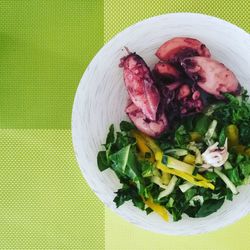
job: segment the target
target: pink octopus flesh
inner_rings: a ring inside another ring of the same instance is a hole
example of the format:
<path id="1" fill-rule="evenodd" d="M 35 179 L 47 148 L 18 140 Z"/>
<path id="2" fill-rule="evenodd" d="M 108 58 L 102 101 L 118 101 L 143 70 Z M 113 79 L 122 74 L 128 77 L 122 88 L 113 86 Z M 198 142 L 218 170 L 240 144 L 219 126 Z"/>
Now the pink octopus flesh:
<path id="1" fill-rule="evenodd" d="M 222 98 L 222 93 L 235 93 L 239 90 L 240 86 L 238 81 L 236 77 L 232 71 L 228 69 L 225 65 L 217 61 L 210 58 L 202 57 L 199 56 L 195 57 L 186 58 L 182 60 L 181 64 L 188 76 L 194 80 L 198 85 L 201 88 L 206 92 L 213 95 L 218 98 Z"/>
<path id="2" fill-rule="evenodd" d="M 196 56 L 210 57 L 211 55 L 209 51 L 205 45 L 203 43 L 196 39 L 185 37 L 176 37 L 174 38 L 169 40 L 162 44 L 158 50 L 157 49 L 156 55 L 160 60 L 172 63 L 177 63 L 182 59 L 187 57 Z"/>
<path id="3" fill-rule="evenodd" d="M 125 85 L 127 89 L 129 95 L 132 101 L 138 109 L 140 109 L 147 119 L 154 121 L 156 120 L 156 115 L 158 107 L 160 100 L 160 96 L 158 91 L 156 87 L 149 68 L 143 59 L 135 53 L 130 53 L 129 55 L 121 59 L 121 63 L 120 66 L 123 67 L 123 72 Z"/>
<path id="4" fill-rule="evenodd" d="M 138 129 L 139 130 L 148 135 L 152 137 L 156 137 L 158 136 L 165 131 L 168 125 L 167 119 L 164 113 L 162 113 L 156 121 L 152 121 L 148 119 L 147 118 L 143 112 L 133 103 L 132 103 L 127 106 L 125 111 L 131 120 Z"/>

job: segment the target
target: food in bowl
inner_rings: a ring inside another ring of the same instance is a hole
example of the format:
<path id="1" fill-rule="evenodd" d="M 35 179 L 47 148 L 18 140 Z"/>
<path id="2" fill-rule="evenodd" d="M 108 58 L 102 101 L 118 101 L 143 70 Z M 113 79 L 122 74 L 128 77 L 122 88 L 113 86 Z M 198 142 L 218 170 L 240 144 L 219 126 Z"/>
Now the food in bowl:
<path id="1" fill-rule="evenodd" d="M 192 38 L 182 37 L 176 37 L 166 42 L 155 52 L 160 61 L 156 63 L 152 72 L 141 57 L 135 53 L 130 53 L 121 59 L 120 66 L 123 70 L 124 82 L 128 92 L 129 100 L 125 111 L 131 122 L 121 121 L 120 126 L 120 131 L 115 132 L 114 125 L 110 126 L 103 150 L 99 152 L 97 158 L 98 166 L 101 171 L 109 168 L 113 170 L 121 182 L 122 186 L 116 193 L 115 201 L 117 208 L 125 202 L 131 200 L 135 206 L 147 213 L 156 212 L 167 221 L 169 212 L 175 221 L 181 220 L 183 214 L 196 218 L 207 216 L 217 211 L 223 204 L 225 200 L 232 200 L 234 195 L 238 194 L 237 186 L 250 183 L 250 107 L 247 93 L 241 86 L 234 73 L 223 64 L 213 59 L 209 50 L 202 42 Z"/>

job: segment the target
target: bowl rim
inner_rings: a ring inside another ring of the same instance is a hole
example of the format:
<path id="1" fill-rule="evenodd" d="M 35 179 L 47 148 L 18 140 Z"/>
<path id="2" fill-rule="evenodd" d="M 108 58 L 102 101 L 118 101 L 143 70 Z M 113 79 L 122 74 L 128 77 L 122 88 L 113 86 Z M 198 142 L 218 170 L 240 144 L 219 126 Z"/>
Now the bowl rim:
<path id="1" fill-rule="evenodd" d="M 174 13 L 168 13 L 150 17 L 142 20 L 131 25 L 122 30 L 116 34 L 101 47 L 92 59 L 86 68 L 81 78 L 75 93 L 72 110 L 71 123 L 71 133 L 74 152 L 78 165 L 85 180 L 93 192 L 103 204 L 121 217 L 125 220 L 145 230 L 153 232 L 162 234 L 175 235 L 194 235 L 206 233 L 218 230 L 227 226 L 234 223 L 245 216 L 250 212 L 250 208 L 248 212 L 240 216 L 236 216 L 232 219 L 223 225 L 216 227 L 212 230 L 205 230 L 197 232 L 191 232 L 190 234 L 186 234 L 180 233 L 181 234 L 165 232 L 161 230 L 153 229 L 146 228 L 127 219 L 123 214 L 119 213 L 118 209 L 109 206 L 103 197 L 94 191 L 94 189 L 89 179 L 85 173 L 85 168 L 80 165 L 77 147 L 77 132 L 74 128 L 74 126 L 77 114 L 76 105 L 77 107 L 77 101 L 79 97 L 79 90 L 81 85 L 84 80 L 86 73 L 96 62 L 100 55 L 104 51 L 114 43 L 116 39 L 125 34 L 131 29 L 133 29 L 138 26 L 145 25 L 149 22 L 153 22 L 166 17 L 167 16 L 173 16 L 176 18 L 185 16 L 187 17 L 204 18 L 212 20 L 220 23 L 226 25 L 232 29 L 245 35 L 249 40 L 249 46 L 250 44 L 250 36 L 247 31 L 230 22 L 220 18 L 206 14 L 189 12 L 178 12 Z"/>

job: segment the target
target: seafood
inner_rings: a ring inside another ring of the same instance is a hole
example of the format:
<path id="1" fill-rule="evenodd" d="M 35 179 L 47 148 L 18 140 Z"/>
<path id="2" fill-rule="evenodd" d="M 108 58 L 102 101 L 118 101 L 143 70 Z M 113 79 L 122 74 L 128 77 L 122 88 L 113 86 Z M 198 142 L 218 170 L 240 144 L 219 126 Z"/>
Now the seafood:
<path id="1" fill-rule="evenodd" d="M 143 112 L 133 103 L 132 103 L 127 106 L 125 111 L 131 120 L 138 129 L 139 130 L 150 136 L 155 137 L 159 136 L 159 135 L 167 129 L 168 124 L 167 119 L 164 113 L 160 114 L 157 120 L 156 121 L 152 121 L 148 119 L 147 118 Z"/>
<path id="2" fill-rule="evenodd" d="M 206 92 L 213 95 L 218 98 L 222 98 L 222 93 L 235 93 L 239 90 L 240 86 L 238 81 L 236 77 L 232 71 L 228 69 L 225 65 L 213 59 L 204 57 L 197 56 L 195 57 L 186 58 L 182 60 L 181 64 L 188 76 L 194 80 L 198 85 L 201 88 Z"/>
<path id="3" fill-rule="evenodd" d="M 158 50 L 157 49 L 156 55 L 160 60 L 172 63 L 179 63 L 180 60 L 187 57 L 197 56 L 210 57 L 211 55 L 208 49 L 203 43 L 196 39 L 184 37 L 178 37 L 171 39 L 162 44 Z"/>
<path id="4" fill-rule="evenodd" d="M 123 72 L 125 85 L 127 89 L 129 95 L 132 101 L 142 112 L 149 120 L 156 121 L 156 115 L 158 107 L 160 100 L 160 96 L 158 91 L 156 87 L 150 70 L 143 59 L 135 53 L 130 53 L 129 55 L 121 59 L 121 63 L 120 66 L 123 67 Z"/>
<path id="5" fill-rule="evenodd" d="M 168 78 L 172 80 L 177 80 L 179 79 L 181 75 L 179 71 L 172 65 L 168 63 L 162 62 L 157 62 L 159 63 L 155 64 L 154 70 L 155 74 L 159 77 L 166 78 Z"/>

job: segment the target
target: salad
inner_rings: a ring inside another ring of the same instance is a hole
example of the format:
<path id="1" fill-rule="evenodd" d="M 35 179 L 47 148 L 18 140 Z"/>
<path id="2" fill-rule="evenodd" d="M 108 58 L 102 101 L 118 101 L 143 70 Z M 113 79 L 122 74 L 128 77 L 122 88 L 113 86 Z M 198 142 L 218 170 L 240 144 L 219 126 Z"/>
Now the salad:
<path id="1" fill-rule="evenodd" d="M 124 80 L 128 92 L 129 100 L 125 111 L 131 122 L 121 121 L 119 130 L 115 132 L 114 125 L 110 126 L 104 147 L 97 155 L 97 161 L 100 172 L 110 168 L 119 179 L 122 186 L 117 191 L 114 200 L 117 208 L 127 201 L 131 201 L 134 205 L 148 214 L 154 211 L 167 221 L 170 213 L 175 221 L 181 220 L 183 214 L 196 218 L 207 216 L 217 211 L 226 200 L 232 200 L 234 196 L 238 194 L 238 186 L 250 183 L 250 108 L 247 91 L 242 88 L 233 72 L 223 64 L 211 58 L 211 54 L 208 48 L 201 42 L 193 38 L 177 37 L 166 42 L 155 52 L 159 60 L 152 71 L 138 54 L 128 52 L 128 56 L 122 57 L 120 66 L 123 70 Z"/>

